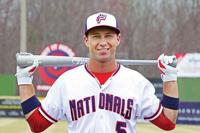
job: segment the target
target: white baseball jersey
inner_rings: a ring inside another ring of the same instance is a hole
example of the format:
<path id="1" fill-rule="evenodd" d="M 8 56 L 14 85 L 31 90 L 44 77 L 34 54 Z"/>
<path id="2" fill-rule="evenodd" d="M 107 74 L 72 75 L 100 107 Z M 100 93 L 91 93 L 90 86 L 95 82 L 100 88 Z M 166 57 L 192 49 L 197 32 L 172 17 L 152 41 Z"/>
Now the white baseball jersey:
<path id="1" fill-rule="evenodd" d="M 156 118 L 162 111 L 162 107 L 159 100 L 155 95 L 155 90 L 152 84 L 145 78 L 142 75 L 135 71 L 120 65 L 119 69 L 101 86 L 98 81 L 87 69 L 86 65 L 82 65 L 78 67 L 68 71 L 61 75 L 53 85 L 49 91 L 46 97 L 42 102 L 42 106 L 39 110 L 42 115 L 48 120 L 53 123 L 59 120 L 66 120 L 68 123 L 68 132 L 71 133 L 136 133 L 135 127 L 136 121 L 139 117 L 148 120 L 152 120 Z"/>

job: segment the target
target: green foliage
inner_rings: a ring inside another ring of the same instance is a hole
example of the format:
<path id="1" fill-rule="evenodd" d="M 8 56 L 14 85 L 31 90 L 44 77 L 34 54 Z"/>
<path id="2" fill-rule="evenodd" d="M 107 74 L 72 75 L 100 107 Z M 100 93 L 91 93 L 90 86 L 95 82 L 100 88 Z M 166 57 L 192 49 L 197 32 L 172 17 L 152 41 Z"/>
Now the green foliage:
<path id="1" fill-rule="evenodd" d="M 181 101 L 190 102 L 200 102 L 200 92 L 199 94 L 200 86 L 200 78 L 178 78 L 179 92 L 180 97 Z"/>
<path id="2" fill-rule="evenodd" d="M 14 75 L 0 75 L 0 96 L 12 96 L 16 95 L 16 79 Z"/>

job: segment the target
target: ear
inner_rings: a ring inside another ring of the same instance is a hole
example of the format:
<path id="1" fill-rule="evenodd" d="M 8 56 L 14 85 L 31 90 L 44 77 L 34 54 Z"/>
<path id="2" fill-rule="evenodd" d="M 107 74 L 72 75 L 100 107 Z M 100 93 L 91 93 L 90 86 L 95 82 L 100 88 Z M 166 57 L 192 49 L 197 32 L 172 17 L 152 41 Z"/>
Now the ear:
<path id="1" fill-rule="evenodd" d="M 88 47 L 88 38 L 85 34 L 83 37 L 84 44 Z"/>
<path id="2" fill-rule="evenodd" d="M 117 47 L 120 43 L 121 39 L 121 34 L 119 34 L 117 36 L 117 40 L 118 42 Z"/>

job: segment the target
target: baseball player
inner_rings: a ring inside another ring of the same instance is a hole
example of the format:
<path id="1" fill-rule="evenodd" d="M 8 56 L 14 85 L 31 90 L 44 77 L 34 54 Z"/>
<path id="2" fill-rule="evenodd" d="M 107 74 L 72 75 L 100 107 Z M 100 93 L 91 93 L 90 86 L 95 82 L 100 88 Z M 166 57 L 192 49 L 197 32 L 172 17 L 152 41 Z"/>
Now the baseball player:
<path id="1" fill-rule="evenodd" d="M 161 77 L 163 81 L 163 97 L 161 101 L 155 96 L 155 89 L 151 83 L 146 78 L 136 71 L 128 68 L 116 62 L 115 54 L 121 38 L 119 26 L 118 27 L 116 18 L 112 15 L 104 12 L 100 12 L 87 17 L 84 38 L 84 43 L 89 50 L 89 59 L 88 63 L 77 67 L 66 72 L 59 77 L 52 86 L 44 100 L 41 103 L 36 97 L 34 87 L 32 83 L 33 75 L 38 65 L 38 60 L 34 61 L 33 65 L 23 68 L 17 67 L 17 71 L 16 75 L 19 88 L 20 96 L 22 101 L 21 106 L 31 130 L 34 132 L 42 132 L 50 126 L 60 120 L 66 120 L 68 124 L 68 133 L 134 133 L 136 132 L 135 128 L 137 119 L 144 119 L 149 121 L 164 130 L 171 130 L 175 128 L 179 105 L 177 82 L 177 68 L 172 65 L 176 59 L 174 56 L 168 56 L 161 54 L 158 59 L 158 67 L 161 72 Z"/>

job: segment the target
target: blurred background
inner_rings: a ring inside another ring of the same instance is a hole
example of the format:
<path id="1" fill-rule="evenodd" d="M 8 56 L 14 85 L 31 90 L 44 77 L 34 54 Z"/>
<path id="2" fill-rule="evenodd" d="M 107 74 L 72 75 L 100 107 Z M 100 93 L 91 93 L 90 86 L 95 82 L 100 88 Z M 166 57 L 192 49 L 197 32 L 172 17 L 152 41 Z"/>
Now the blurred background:
<path id="1" fill-rule="evenodd" d="M 199 40 L 200 36 L 200 0 L 113 0 L 0 0 L 0 97 L 0 116 L 16 117 L 23 116 L 19 106 L 19 98 L 14 96 L 18 96 L 18 92 L 16 84 L 16 80 L 14 75 L 16 70 L 16 61 L 15 54 L 21 51 L 41 55 L 47 47 L 54 45 L 61 44 L 65 46 L 73 52 L 72 56 L 88 57 L 88 51 L 83 42 L 83 37 L 85 21 L 86 17 L 94 13 L 101 11 L 110 13 L 115 15 L 119 21 L 119 26 L 121 30 L 122 41 L 117 51 L 117 58 L 122 59 L 156 59 L 162 53 L 170 55 L 174 54 L 182 58 L 187 56 L 187 62 L 182 64 L 184 67 L 182 70 L 184 72 L 190 69 L 192 70 L 189 76 L 180 76 L 179 81 L 180 96 L 182 102 L 180 112 L 179 123 L 192 124 L 200 124 L 200 95 L 199 91 L 200 81 L 200 54 L 199 56 L 200 48 Z M 156 66 L 128 66 L 137 70 L 146 76 L 155 86 L 158 97 L 161 97 L 162 89 L 162 83 Z M 34 83 L 37 85 L 37 95 L 42 97 L 46 95 L 48 88 L 52 83 L 48 72 L 41 71 L 35 73 Z M 62 68 L 47 68 L 52 74 L 58 76 L 58 71 Z M 192 68 L 184 68 L 188 65 L 189 67 L 192 62 Z M 65 70 L 72 69 L 70 67 L 61 70 Z M 4 96 L 13 96 L 8 98 Z M 51 69 L 54 69 L 52 73 Z"/>
<path id="2" fill-rule="evenodd" d="M 103 11 L 114 14 L 119 20 L 119 25 L 122 32 L 122 40 L 120 48 L 119 46 L 117 55 L 119 58 L 138 59 L 156 59 L 161 53 L 172 54 L 176 53 L 199 52 L 200 50 L 199 40 L 200 34 L 200 0 L 183 0 L 179 1 L 175 0 L 98 0 L 38 0 L 26 0 L 27 8 L 26 12 L 27 14 L 27 52 L 30 52 L 34 54 L 40 54 L 43 49 L 49 44 L 60 42 L 68 45 L 72 49 L 73 49 L 77 56 L 87 56 L 88 51 L 84 45 L 82 39 L 86 17 L 96 12 Z M 0 63 L 1 61 L 0 70 L 0 74 L 14 74 L 15 72 L 16 63 L 15 54 L 20 51 L 20 0 L 0 0 Z M 155 76 L 155 72 L 153 72 L 147 76 Z"/>

